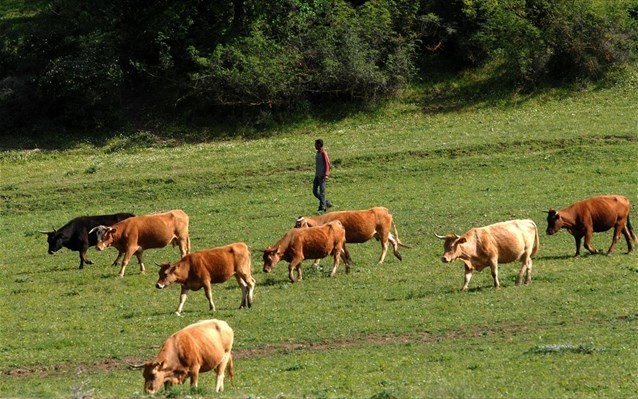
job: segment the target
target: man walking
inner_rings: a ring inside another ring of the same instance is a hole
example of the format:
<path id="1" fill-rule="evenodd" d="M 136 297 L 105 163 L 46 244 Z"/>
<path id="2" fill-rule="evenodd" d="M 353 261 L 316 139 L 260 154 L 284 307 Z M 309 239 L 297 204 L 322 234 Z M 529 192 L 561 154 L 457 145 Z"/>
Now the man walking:
<path id="1" fill-rule="evenodd" d="M 328 154 L 323 147 L 324 144 L 322 139 L 315 140 L 316 158 L 316 171 L 313 186 L 313 195 L 320 201 L 319 204 L 318 212 L 324 212 L 333 205 L 331 203 L 326 197 L 325 192 L 326 181 L 328 180 L 331 166 Z"/>

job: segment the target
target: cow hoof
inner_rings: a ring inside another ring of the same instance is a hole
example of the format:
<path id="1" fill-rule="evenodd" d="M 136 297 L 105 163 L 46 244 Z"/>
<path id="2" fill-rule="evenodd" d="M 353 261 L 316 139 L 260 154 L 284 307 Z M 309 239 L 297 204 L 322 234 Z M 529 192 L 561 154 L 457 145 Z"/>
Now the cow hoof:
<path id="1" fill-rule="evenodd" d="M 93 261 L 87 259 L 87 260 L 84 261 L 84 263 L 91 265 L 95 264 L 94 263 Z"/>

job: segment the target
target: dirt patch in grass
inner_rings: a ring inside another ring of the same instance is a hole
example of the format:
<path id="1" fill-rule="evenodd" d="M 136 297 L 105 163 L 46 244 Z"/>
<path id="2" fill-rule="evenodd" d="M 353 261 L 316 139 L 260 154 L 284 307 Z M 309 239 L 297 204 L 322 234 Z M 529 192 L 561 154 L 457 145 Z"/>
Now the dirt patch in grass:
<path id="1" fill-rule="evenodd" d="M 313 342 L 301 342 L 290 340 L 260 347 L 233 350 L 233 356 L 234 360 L 293 353 L 310 353 L 329 350 L 344 349 L 372 345 L 411 344 L 419 343 L 424 344 L 450 340 L 455 340 L 500 334 L 515 334 L 529 331 L 526 326 L 484 326 L 470 331 L 449 331 L 437 334 L 425 331 L 399 335 L 388 334 L 384 335 L 373 334 L 357 338 L 330 340 L 324 340 Z M 45 377 L 65 374 L 75 372 L 80 368 L 84 372 L 106 372 L 125 369 L 143 364 L 150 359 L 135 357 L 126 357 L 121 359 L 102 359 L 90 364 L 62 364 L 42 367 L 26 368 L 15 368 L 3 371 L 0 375 L 17 378 L 36 377 Z"/>

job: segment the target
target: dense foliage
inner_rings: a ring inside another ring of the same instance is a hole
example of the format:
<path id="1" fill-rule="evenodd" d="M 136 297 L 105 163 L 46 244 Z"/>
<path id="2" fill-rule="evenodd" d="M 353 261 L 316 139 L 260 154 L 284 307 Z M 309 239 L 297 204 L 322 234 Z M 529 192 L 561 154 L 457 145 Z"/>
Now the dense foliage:
<path id="1" fill-rule="evenodd" d="M 263 117 L 298 112 L 338 100 L 367 102 L 386 97 L 415 78 L 427 79 L 440 72 L 489 65 L 512 85 L 535 86 L 578 79 L 593 80 L 603 77 L 608 70 L 631 59 L 637 48 L 638 2 L 621 1 L 603 6 L 590 0 L 219 0 L 152 1 L 132 0 L 93 2 L 74 0 L 53 0 L 41 3 L 15 2 L 5 5 L 0 23 L 0 115 L 3 129 L 55 123 L 62 126 L 111 127 L 168 114 L 197 118 L 203 115 L 253 122 Z"/>

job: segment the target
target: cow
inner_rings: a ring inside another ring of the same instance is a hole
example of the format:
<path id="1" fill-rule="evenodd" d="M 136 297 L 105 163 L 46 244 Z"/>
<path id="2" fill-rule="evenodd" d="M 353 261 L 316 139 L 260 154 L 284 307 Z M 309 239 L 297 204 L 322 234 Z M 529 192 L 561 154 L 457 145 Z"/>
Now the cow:
<path id="1" fill-rule="evenodd" d="M 190 377 L 191 387 L 197 387 L 199 373 L 215 370 L 216 376 L 216 392 L 223 391 L 225 371 L 227 371 L 232 383 L 233 373 L 233 364 L 231 352 L 234 338 L 234 333 L 232 329 L 225 321 L 212 319 L 200 321 L 190 325 L 178 331 L 169 337 L 154 360 L 137 367 L 143 368 L 144 384 L 144 389 L 147 394 L 155 394 L 163 385 L 167 391 L 173 383 L 182 385 L 186 378 Z"/>
<path id="2" fill-rule="evenodd" d="M 482 227 L 473 228 L 461 236 L 454 234 L 449 234 L 445 236 L 436 235 L 437 238 L 444 240 L 444 253 L 442 257 L 442 263 L 449 263 L 459 259 L 464 263 L 465 267 L 464 283 L 460 291 L 467 291 L 473 271 L 482 271 L 485 267 L 490 266 L 495 288 L 500 288 L 498 277 L 498 263 L 508 263 L 520 260 L 523 265 L 516 279 L 516 285 L 520 285 L 524 274 L 526 273 L 526 284 L 532 283 L 532 258 L 539 250 L 539 239 L 537 225 L 531 220 L 527 219 L 502 222 Z"/>
<path id="3" fill-rule="evenodd" d="M 101 225 L 111 225 L 128 218 L 135 216 L 133 213 L 117 213 L 116 214 L 89 216 L 83 216 L 77 217 L 71 220 L 58 230 L 54 228 L 51 232 L 41 231 L 39 232 L 47 235 L 48 247 L 48 254 L 52 255 L 63 247 L 79 252 L 80 260 L 79 269 L 83 269 L 85 264 L 93 264 L 93 262 L 86 257 L 86 253 L 89 247 L 96 245 L 98 236 L 94 233 L 88 234 L 95 227 Z"/>
<path id="4" fill-rule="evenodd" d="M 552 208 L 548 211 L 547 221 L 548 225 L 546 233 L 551 236 L 563 228 L 567 229 L 575 238 L 576 250 L 575 257 L 580 256 L 581 240 L 584 236 L 584 247 L 592 254 L 598 253 L 597 249 L 592 248 L 590 243 L 593 232 L 604 232 L 614 227 L 612 242 L 606 254 L 611 254 L 622 233 L 626 240 L 629 254 L 633 251 L 632 241 L 636 241 L 636 234 L 630 222 L 629 216 L 630 206 L 629 200 L 625 196 L 619 195 L 609 195 L 607 196 L 596 196 L 575 203 L 566 208 L 556 210 Z"/>
<path id="5" fill-rule="evenodd" d="M 121 268 L 118 276 L 123 277 L 128 263 L 133 254 L 137 257 L 141 273 L 145 272 L 143 261 L 143 251 L 147 249 L 162 248 L 171 243 L 179 246 L 181 257 L 190 252 L 190 239 L 188 233 L 189 217 L 183 210 L 175 210 L 167 212 L 133 217 L 109 226 L 100 225 L 90 230 L 97 232 L 98 241 L 95 248 L 101 251 L 113 245 L 119 252 L 112 265 L 117 265 L 122 258 Z"/>
<path id="6" fill-rule="evenodd" d="M 212 297 L 211 284 L 224 282 L 234 275 L 242 291 L 242 297 L 240 308 L 252 306 L 255 281 L 251 274 L 251 259 L 248 247 L 245 243 L 239 242 L 221 247 L 199 251 L 185 255 L 178 262 L 160 264 L 159 277 L 155 288 L 162 289 L 173 283 L 181 284 L 180 302 L 175 313 L 180 317 L 189 290 L 196 291 L 203 287 L 210 306 L 210 310 L 216 310 Z"/>
<path id="7" fill-rule="evenodd" d="M 301 216 L 297 218 L 295 227 L 312 227 L 322 225 L 335 220 L 339 220 L 346 230 L 346 243 L 363 243 L 373 238 L 377 239 L 381 243 L 382 251 L 378 263 L 383 264 L 388 248 L 388 241 L 392 244 L 395 257 L 402 261 L 402 257 L 399 251 L 399 246 L 409 248 L 409 246 L 402 243 L 399 239 L 396 225 L 394 224 L 392 215 L 386 207 L 375 207 L 367 210 L 339 211 L 326 213 L 318 216 L 307 217 Z M 394 228 L 394 236 L 391 232 L 391 228 Z"/>
<path id="8" fill-rule="evenodd" d="M 330 276 L 334 278 L 341 257 L 346 265 L 346 273 L 350 271 L 350 257 L 346 247 L 345 230 L 340 221 L 333 221 L 324 225 L 301 229 L 295 228 L 289 230 L 275 245 L 267 247 L 263 250 L 264 272 L 269 274 L 276 264 L 282 260 L 289 262 L 288 272 L 290 281 L 294 283 L 293 270 L 297 270 L 297 279 L 302 280 L 301 262 L 305 259 L 321 259 L 331 254 L 334 259 L 333 266 Z"/>

